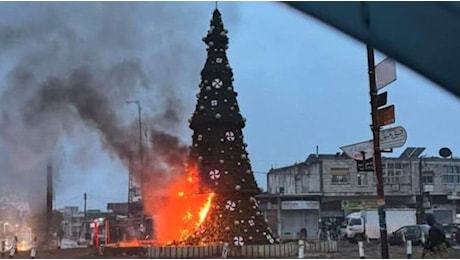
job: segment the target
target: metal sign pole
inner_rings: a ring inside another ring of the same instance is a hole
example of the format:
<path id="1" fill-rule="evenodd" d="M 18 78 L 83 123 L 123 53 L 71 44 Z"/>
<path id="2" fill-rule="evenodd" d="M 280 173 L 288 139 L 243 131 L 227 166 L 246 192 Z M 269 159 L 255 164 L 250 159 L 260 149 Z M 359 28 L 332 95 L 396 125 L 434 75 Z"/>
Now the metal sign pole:
<path id="1" fill-rule="evenodd" d="M 376 176 L 377 186 L 377 200 L 379 219 L 380 230 L 381 248 L 381 257 L 388 260 L 389 256 L 387 238 L 387 233 L 386 222 L 384 190 L 383 181 L 381 160 L 380 141 L 380 127 L 381 127 L 378 113 L 377 100 L 378 95 L 377 91 L 375 70 L 374 51 L 371 46 L 367 45 L 368 67 L 370 90 L 371 107 L 372 123 L 374 159 L 374 168 Z"/>

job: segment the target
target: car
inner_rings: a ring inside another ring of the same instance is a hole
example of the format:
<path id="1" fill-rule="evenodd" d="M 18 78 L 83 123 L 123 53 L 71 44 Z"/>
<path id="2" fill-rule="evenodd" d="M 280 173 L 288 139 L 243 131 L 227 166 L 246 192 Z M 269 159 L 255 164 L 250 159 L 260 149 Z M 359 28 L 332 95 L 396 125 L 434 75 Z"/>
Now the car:
<path id="1" fill-rule="evenodd" d="M 403 236 L 404 235 L 406 241 L 411 240 L 412 241 L 412 245 L 415 246 L 421 245 L 423 239 L 427 239 L 428 235 L 428 232 L 430 227 L 428 225 L 422 224 L 424 225 L 409 225 L 401 227 L 388 236 L 388 243 L 391 245 L 403 245 L 405 244 Z"/>
<path id="2" fill-rule="evenodd" d="M 452 224 L 447 224 L 443 225 L 446 235 L 447 242 L 448 241 L 453 245 L 460 243 L 460 241 L 457 240 L 457 235 L 460 234 L 460 224 L 450 223 Z"/>

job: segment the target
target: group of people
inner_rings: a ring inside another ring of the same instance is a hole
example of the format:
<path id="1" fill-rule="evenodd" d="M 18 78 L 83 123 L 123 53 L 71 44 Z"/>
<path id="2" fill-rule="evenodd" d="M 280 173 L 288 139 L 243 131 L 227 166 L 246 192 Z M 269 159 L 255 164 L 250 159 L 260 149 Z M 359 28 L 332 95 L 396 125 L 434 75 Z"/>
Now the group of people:
<path id="1" fill-rule="evenodd" d="M 14 258 L 14 257 L 18 252 L 18 245 L 19 241 L 17 236 L 14 236 L 10 248 L 6 248 L 6 244 L 4 240 L 1 243 L 1 254 L 3 259 L 5 255 L 5 253 L 9 251 L 9 258 Z M 34 259 L 36 257 L 37 249 L 37 237 L 34 237 L 33 241 L 31 243 L 30 254 L 30 258 Z"/>

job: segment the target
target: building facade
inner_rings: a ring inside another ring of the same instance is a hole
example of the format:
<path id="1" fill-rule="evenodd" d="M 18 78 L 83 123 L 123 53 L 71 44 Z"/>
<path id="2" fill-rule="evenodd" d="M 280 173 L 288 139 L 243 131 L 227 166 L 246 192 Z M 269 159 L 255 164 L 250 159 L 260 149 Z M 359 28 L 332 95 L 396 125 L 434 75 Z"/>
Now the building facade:
<path id="1" fill-rule="evenodd" d="M 79 207 L 75 206 L 67 206 L 59 210 L 63 215 L 63 220 L 61 224 L 62 229 L 64 232 L 64 236 L 69 239 L 77 240 L 84 235 L 84 228 L 83 228 L 85 220 L 85 214 L 83 211 L 79 211 Z M 103 212 L 98 209 L 88 209 L 86 212 L 86 218 L 87 228 L 94 219 L 107 216 L 107 212 Z"/>
<path id="2" fill-rule="evenodd" d="M 277 235 L 283 239 L 295 239 L 299 234 L 300 228 L 307 228 L 307 237 L 312 238 L 316 237 L 320 229 L 338 231 L 343 220 L 349 213 L 360 210 L 376 208 L 376 179 L 373 171 L 366 172 L 358 171 L 357 162 L 343 154 L 311 154 L 304 162 L 285 167 L 270 170 L 267 174 L 267 192 L 258 196 L 260 207 L 264 212 L 270 225 Z M 413 208 L 417 210 L 417 215 L 422 222 L 424 212 L 433 212 L 440 223 L 446 224 L 458 221 L 460 210 L 460 159 L 456 158 L 425 157 L 420 156 L 425 148 L 408 148 L 398 157 L 382 157 L 382 165 L 386 208 Z"/>

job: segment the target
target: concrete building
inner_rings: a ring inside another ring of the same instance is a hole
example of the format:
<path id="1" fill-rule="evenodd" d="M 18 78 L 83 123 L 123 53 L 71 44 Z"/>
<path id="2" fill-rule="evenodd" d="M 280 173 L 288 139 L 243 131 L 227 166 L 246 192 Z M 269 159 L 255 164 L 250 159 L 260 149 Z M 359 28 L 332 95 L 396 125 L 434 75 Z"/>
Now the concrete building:
<path id="1" fill-rule="evenodd" d="M 63 230 L 65 233 L 65 237 L 67 238 L 76 240 L 83 236 L 84 228 L 83 230 L 83 225 L 85 217 L 85 213 L 83 211 L 79 211 L 79 207 L 75 206 L 67 206 L 59 210 L 63 215 L 63 221 L 61 225 Z M 107 216 L 107 212 L 103 212 L 98 209 L 90 209 L 86 211 L 86 217 L 88 228 L 90 224 L 94 219 Z"/>
<path id="2" fill-rule="evenodd" d="M 270 170 L 267 174 L 267 192 L 258 196 L 260 206 L 267 218 L 271 227 L 278 236 L 284 239 L 296 239 L 301 228 L 306 228 L 308 238 L 315 238 L 320 228 L 337 231 L 345 216 L 352 212 L 369 208 L 376 208 L 376 180 L 373 172 L 358 172 L 356 161 L 341 153 L 335 154 L 312 154 L 303 162 L 280 168 Z M 420 156 L 425 148 L 408 148 L 398 157 L 383 157 L 382 162 L 385 196 L 387 208 L 401 208 L 405 207 L 414 208 L 419 212 L 423 201 L 424 211 L 432 211 L 441 223 L 451 223 L 457 221 L 457 212 L 460 212 L 460 159 L 454 158 L 426 157 Z"/>

